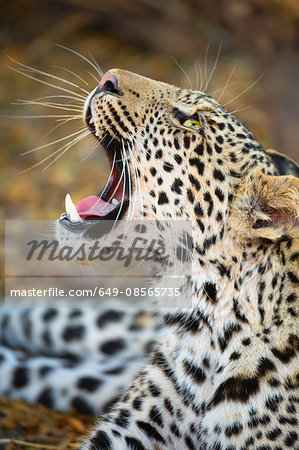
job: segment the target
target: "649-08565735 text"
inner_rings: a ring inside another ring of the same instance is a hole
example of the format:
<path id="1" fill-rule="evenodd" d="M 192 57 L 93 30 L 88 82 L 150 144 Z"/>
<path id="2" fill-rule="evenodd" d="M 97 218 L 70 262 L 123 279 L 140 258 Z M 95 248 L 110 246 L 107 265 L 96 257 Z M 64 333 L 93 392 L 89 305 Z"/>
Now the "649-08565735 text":
<path id="1" fill-rule="evenodd" d="M 170 287 L 148 288 L 144 287 L 126 287 L 125 289 L 113 288 L 105 288 L 97 286 L 93 289 L 69 289 L 67 290 L 55 287 L 50 287 L 46 289 L 39 289 L 35 288 L 27 289 L 12 289 L 9 291 L 10 297 L 16 298 L 19 297 L 85 297 L 101 297 L 106 296 L 111 297 L 115 297 L 120 295 L 130 297 L 145 297 L 147 296 L 152 297 L 175 296 L 175 297 L 179 296 L 181 292 L 179 287 L 174 288 Z"/>

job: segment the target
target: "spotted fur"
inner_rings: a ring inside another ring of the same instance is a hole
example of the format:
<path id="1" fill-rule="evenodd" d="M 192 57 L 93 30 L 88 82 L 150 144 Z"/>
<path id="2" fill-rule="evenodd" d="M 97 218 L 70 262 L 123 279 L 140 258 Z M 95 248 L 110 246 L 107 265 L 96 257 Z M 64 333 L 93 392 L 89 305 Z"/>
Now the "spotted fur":
<path id="1" fill-rule="evenodd" d="M 111 412 L 99 419 L 92 433 L 82 445 L 83 450 L 125 449 L 280 450 L 288 448 L 298 449 L 299 358 L 298 319 L 298 236 L 299 194 L 298 167 L 281 155 L 265 151 L 245 125 L 212 98 L 200 92 L 184 90 L 115 68 L 111 72 L 118 80 L 119 91 L 95 91 L 88 100 L 98 131 L 104 127 L 109 136 L 135 149 L 129 160 L 130 171 L 137 176 L 133 180 L 133 194 L 137 195 L 137 179 L 142 195 L 136 214 L 143 210 L 143 217 L 156 220 L 182 219 L 192 222 L 191 258 L 186 264 L 188 276 L 183 287 L 180 307 L 163 314 L 166 334 L 144 368 Z M 179 114 L 198 117 L 200 130 L 185 128 L 179 119 Z"/>
<path id="2" fill-rule="evenodd" d="M 147 311 L 141 308 L 134 309 L 123 301 L 109 300 L 100 306 L 90 301 L 89 306 L 64 308 L 51 299 L 51 306 L 31 307 L 28 301 L 16 307 L 2 306 L 0 310 L 0 395 L 21 398 L 30 403 L 40 403 L 47 407 L 67 411 L 73 408 L 84 414 L 97 414 L 110 409 L 133 380 L 140 369 L 147 361 L 149 354 L 163 334 L 162 324 L 156 321 L 154 311 Z"/>

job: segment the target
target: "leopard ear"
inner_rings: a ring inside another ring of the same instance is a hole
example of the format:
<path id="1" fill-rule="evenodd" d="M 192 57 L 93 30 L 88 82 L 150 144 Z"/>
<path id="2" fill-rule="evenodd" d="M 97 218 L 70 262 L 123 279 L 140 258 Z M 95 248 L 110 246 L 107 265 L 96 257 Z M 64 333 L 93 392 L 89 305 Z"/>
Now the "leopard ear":
<path id="1" fill-rule="evenodd" d="M 299 230 L 299 179 L 293 176 L 272 176 L 266 175 L 259 169 L 254 169 L 242 184 L 242 186 L 238 192 L 233 204 L 231 219 L 231 226 L 233 230 L 241 233 L 249 238 L 264 238 L 272 240 L 276 240 L 286 235 L 291 237 L 298 236 Z"/>
<path id="2" fill-rule="evenodd" d="M 279 175 L 292 175 L 296 177 L 299 177 L 299 166 L 296 162 L 284 155 L 274 150 L 270 149 L 266 151 L 269 156 L 270 156 L 271 160 L 274 164 L 277 171 Z"/>

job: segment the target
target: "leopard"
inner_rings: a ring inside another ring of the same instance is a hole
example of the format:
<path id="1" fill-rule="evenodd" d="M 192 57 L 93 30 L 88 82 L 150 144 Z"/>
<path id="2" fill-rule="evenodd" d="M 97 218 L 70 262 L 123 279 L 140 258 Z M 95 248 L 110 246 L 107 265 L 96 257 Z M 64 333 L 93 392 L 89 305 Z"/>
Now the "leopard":
<path id="1" fill-rule="evenodd" d="M 180 88 L 120 69 L 110 69 L 102 78 L 99 84 L 86 99 L 84 113 L 86 125 L 105 150 L 112 165 L 112 182 L 100 196 L 90 196 L 80 201 L 75 207 L 68 202 L 68 209 L 57 222 L 58 239 L 94 239 L 96 224 L 106 217 L 117 221 L 129 217 L 157 222 L 184 220 L 191 224 L 191 234 L 187 240 L 188 252 L 184 262 L 186 275 L 180 287 L 179 303 L 159 311 L 164 325 L 154 328 L 151 315 L 141 330 L 163 330 L 152 352 L 144 353 L 144 340 L 140 356 L 147 358 L 147 363 L 139 369 L 130 388 L 126 390 L 107 412 L 99 416 L 93 429 L 82 441 L 81 450 L 131 449 L 270 450 L 299 449 L 298 418 L 299 388 L 298 282 L 299 168 L 296 163 L 278 152 L 264 149 L 246 126 L 215 99 L 203 92 Z M 76 341 L 81 352 L 85 352 L 89 326 L 94 327 L 95 313 L 91 312 L 85 328 L 73 326 L 82 320 L 81 308 L 66 312 L 53 308 L 47 312 L 34 312 L 39 324 L 42 315 L 48 326 L 40 347 L 50 343 L 54 355 L 61 343 L 50 330 L 55 330 L 55 320 L 64 313 L 71 324 L 66 334 L 63 322 L 58 322 L 63 336 L 67 336 L 59 350 L 67 357 L 67 343 Z M 3 309 L 1 326 L 6 330 L 3 341 L 6 346 L 26 347 L 26 341 L 35 342 L 30 313 L 25 309 L 18 315 L 23 324 L 20 332 L 16 324 L 15 333 L 9 332 L 15 311 L 8 312 Z M 96 373 L 83 379 L 84 363 L 76 361 L 68 373 L 79 368 L 76 388 L 85 390 L 81 403 L 90 402 L 100 384 L 96 382 Z M 24 364 L 13 372 L 14 388 L 18 387 L 18 395 L 25 395 L 29 369 Z M 55 406 L 52 386 L 48 385 L 38 399 Z M 120 317 L 111 312 L 110 321 L 120 325 Z M 10 395 L 17 390 L 8 386 L 6 390 Z M 6 358 L 4 354 L 0 362 L 0 372 Z M 38 327 L 37 334 L 42 336 L 44 327 Z M 161 271 L 170 269 L 162 264 Z M 114 340 L 116 348 L 122 347 Z"/>

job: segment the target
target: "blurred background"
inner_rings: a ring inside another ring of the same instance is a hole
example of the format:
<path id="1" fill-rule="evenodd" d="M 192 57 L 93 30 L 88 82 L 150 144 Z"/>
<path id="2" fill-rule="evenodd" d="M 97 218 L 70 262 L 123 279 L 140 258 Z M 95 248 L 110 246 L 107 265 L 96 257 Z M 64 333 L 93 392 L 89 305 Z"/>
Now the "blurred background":
<path id="1" fill-rule="evenodd" d="M 276 149 L 298 160 L 299 74 L 299 0 L 35 0 L 0 0 L 0 52 L 1 162 L 0 174 L 1 180 L 0 198 L 3 219 L 56 219 L 64 209 L 65 194 L 69 191 L 74 201 L 100 190 L 105 183 L 108 169 L 106 158 L 98 147 L 93 151 L 94 139 L 87 136 L 68 149 L 68 144 L 79 136 L 78 131 L 83 128 L 79 110 L 86 93 L 95 87 L 100 77 L 96 69 L 95 60 L 104 72 L 110 68 L 119 67 L 183 87 L 204 88 L 248 125 L 264 147 Z M 15 423 L 22 424 L 22 436 L 31 439 L 47 434 L 46 442 L 53 443 L 48 435 L 52 433 L 57 441 L 71 431 L 81 433 L 85 428 L 78 419 L 47 416 L 37 408 L 28 410 L 22 403 L 0 403 L 0 429 L 14 429 Z M 63 78 L 66 82 L 30 69 L 26 66 Z M 48 105 L 20 104 L 31 100 Z M 40 146 L 39 150 L 20 155 Z M 73 52 L 56 45 L 69 47 Z M 65 153 L 55 162 L 61 152 Z M 41 431 L 41 423 L 46 430 Z"/>

